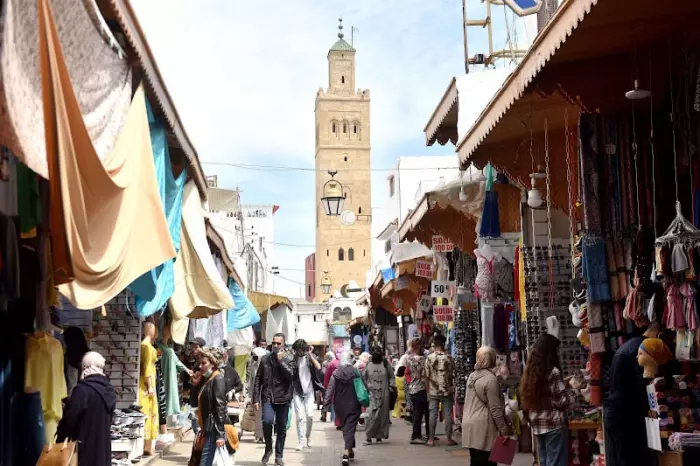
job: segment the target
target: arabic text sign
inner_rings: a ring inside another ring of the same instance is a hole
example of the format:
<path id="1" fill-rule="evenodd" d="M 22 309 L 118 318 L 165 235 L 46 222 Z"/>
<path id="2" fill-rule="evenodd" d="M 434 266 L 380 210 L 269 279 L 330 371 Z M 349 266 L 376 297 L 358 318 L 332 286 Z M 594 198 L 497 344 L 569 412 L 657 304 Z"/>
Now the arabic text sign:
<path id="1" fill-rule="evenodd" d="M 418 260 L 416 263 L 416 270 L 415 275 L 418 277 L 427 278 L 431 279 L 433 274 L 432 267 L 432 263 L 428 261 L 422 260 Z"/>
<path id="2" fill-rule="evenodd" d="M 454 247 L 453 243 L 448 239 L 441 235 L 434 235 L 432 238 L 432 250 L 435 252 L 444 253 L 453 251 Z"/>
<path id="3" fill-rule="evenodd" d="M 433 306 L 433 313 L 434 317 L 437 322 L 450 322 L 454 320 L 454 308 L 451 306 Z"/>

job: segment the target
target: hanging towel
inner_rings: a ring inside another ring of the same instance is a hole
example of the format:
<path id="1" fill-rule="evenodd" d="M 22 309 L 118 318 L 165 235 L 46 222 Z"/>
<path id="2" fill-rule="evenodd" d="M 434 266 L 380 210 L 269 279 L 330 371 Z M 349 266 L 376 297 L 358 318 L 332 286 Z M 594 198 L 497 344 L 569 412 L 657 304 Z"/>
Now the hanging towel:
<path id="1" fill-rule="evenodd" d="M 235 307 L 234 301 L 216 266 L 207 240 L 204 215 L 198 192 L 194 182 L 190 181 L 185 186 L 183 198 L 182 216 L 181 247 L 174 266 L 175 290 L 169 301 L 169 304 L 173 319 L 172 327 L 173 341 L 179 344 L 184 344 L 188 325 L 188 318 L 206 318 L 224 310 Z"/>
<path id="2" fill-rule="evenodd" d="M 58 290 L 78 308 L 89 309 L 101 306 L 125 289 L 135 278 L 176 256 L 158 192 L 148 126 L 144 92 L 142 85 L 135 94 L 120 134 L 110 155 L 102 162 L 95 151 L 81 114 L 66 66 L 48 1 L 41 0 L 40 21 L 44 102 L 44 115 L 51 188 L 51 230 L 53 237 L 54 266 L 64 272 Z"/>
<path id="3" fill-rule="evenodd" d="M 606 248 L 605 241 L 598 239 L 584 238 L 583 245 L 583 274 L 587 285 L 588 295 L 591 302 L 599 302 L 606 301 L 611 299 L 611 294 L 607 269 Z"/>
<path id="4" fill-rule="evenodd" d="M 147 101 L 147 106 L 152 146 L 160 197 L 164 207 L 170 234 L 176 253 L 180 248 L 180 242 L 182 215 L 182 197 L 187 174 L 185 169 L 176 178 L 173 173 L 167 141 L 166 126 L 161 122 L 156 120 L 151 108 Z M 163 308 L 174 291 L 174 259 L 170 259 L 163 264 L 147 272 L 131 284 L 129 288 L 136 296 L 136 306 L 137 314 L 141 317 L 147 317 Z"/>

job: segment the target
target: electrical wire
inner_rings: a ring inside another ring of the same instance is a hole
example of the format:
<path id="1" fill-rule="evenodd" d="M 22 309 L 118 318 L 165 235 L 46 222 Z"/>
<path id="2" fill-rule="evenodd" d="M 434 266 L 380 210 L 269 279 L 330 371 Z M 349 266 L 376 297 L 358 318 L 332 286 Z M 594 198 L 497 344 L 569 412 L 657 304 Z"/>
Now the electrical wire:
<path id="1" fill-rule="evenodd" d="M 308 245 L 285 243 L 270 241 L 263 239 L 262 242 L 266 244 L 270 244 L 282 246 L 287 247 L 310 248 L 316 248 L 316 245 Z M 356 240 L 348 241 L 344 243 L 326 245 L 329 247 L 343 246 L 354 243 L 363 242 L 369 240 L 373 240 L 379 237 L 369 237 Z M 215 229 L 238 235 L 240 234 L 240 232 L 224 228 L 215 224 L 212 224 Z M 256 240 L 260 240 L 259 237 L 243 235 L 244 240 L 252 239 Z"/>
<path id="2" fill-rule="evenodd" d="M 308 167 L 302 167 L 280 166 L 268 165 L 246 164 L 227 162 L 213 162 L 201 161 L 202 164 L 221 166 L 225 166 L 244 169 L 262 171 L 293 171 L 314 172 L 327 173 L 328 169 L 320 169 Z M 342 171 L 361 172 L 380 172 L 403 171 L 447 170 L 458 170 L 459 166 L 453 167 L 416 167 L 394 168 L 343 168 Z"/>

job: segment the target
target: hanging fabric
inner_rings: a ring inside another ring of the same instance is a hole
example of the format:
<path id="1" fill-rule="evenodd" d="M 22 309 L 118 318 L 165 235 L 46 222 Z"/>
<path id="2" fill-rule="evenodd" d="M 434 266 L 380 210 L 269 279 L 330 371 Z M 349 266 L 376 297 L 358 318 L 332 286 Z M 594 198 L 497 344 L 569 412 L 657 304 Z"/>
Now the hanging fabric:
<path id="1" fill-rule="evenodd" d="M 158 192 L 149 133 L 143 85 L 137 89 L 123 127 L 112 152 L 103 164 L 96 152 L 84 123 L 66 67 L 49 3 L 42 0 L 40 14 L 41 62 L 44 96 L 44 119 L 46 126 L 46 147 L 51 175 L 51 231 L 54 239 L 53 250 L 60 292 L 79 308 L 89 309 L 101 306 L 122 291 L 137 277 L 174 257 L 175 253 Z"/>
<path id="2" fill-rule="evenodd" d="M 587 290 L 589 298 L 592 302 L 597 302 L 606 301 L 611 299 L 611 293 L 607 268 L 606 249 L 605 243 L 602 239 L 591 237 L 585 237 L 583 243 L 583 253 L 582 257 L 583 265 L 583 273 L 584 279 L 587 285 Z"/>
<path id="3" fill-rule="evenodd" d="M 598 163 L 598 147 L 597 120 L 595 115 L 582 114 L 580 118 L 580 164 L 582 200 L 584 205 L 584 226 L 587 231 L 600 233 L 602 231 L 601 208 L 600 177 Z"/>

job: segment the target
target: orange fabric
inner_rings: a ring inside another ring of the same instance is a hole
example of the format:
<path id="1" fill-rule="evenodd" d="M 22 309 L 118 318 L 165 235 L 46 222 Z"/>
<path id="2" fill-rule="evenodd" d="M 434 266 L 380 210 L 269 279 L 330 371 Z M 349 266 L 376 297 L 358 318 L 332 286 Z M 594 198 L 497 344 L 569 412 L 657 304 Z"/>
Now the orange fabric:
<path id="1" fill-rule="evenodd" d="M 50 171 L 53 246 L 55 270 L 59 291 L 80 309 L 91 309 L 101 306 L 123 290 L 139 276 L 174 257 L 175 253 L 157 186 L 143 86 L 139 86 L 134 96 L 123 126 L 112 151 L 103 162 L 99 159 L 88 133 L 72 87 L 48 0 L 38 0 L 40 7 L 40 45 L 47 155 Z"/>

